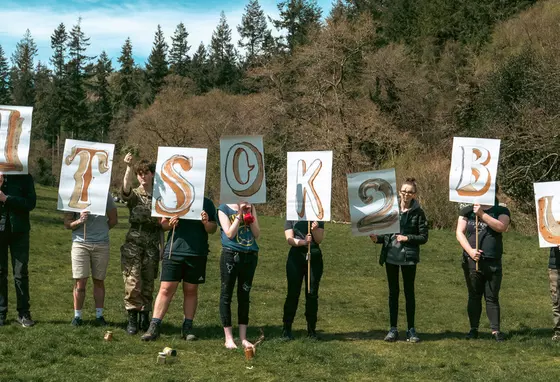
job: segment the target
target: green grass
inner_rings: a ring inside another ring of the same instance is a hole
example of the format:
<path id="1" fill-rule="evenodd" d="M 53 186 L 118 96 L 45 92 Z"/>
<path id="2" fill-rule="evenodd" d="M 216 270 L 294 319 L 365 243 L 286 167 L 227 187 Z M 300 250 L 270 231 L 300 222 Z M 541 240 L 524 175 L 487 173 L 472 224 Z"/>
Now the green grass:
<path id="1" fill-rule="evenodd" d="M 468 327 L 466 311 L 466 290 L 460 265 L 460 250 L 451 231 L 431 231 L 429 242 L 423 247 L 416 280 L 417 300 L 417 328 L 423 342 L 413 345 L 401 340 L 391 345 L 382 341 L 388 327 L 387 289 L 384 269 L 378 265 L 379 247 L 374 247 L 368 238 L 351 237 L 349 226 L 327 224 L 323 249 L 326 270 L 321 283 L 318 330 L 324 341 L 306 341 L 302 299 L 294 326 L 297 339 L 287 344 L 279 340 L 282 312 L 286 288 L 285 264 L 288 248 L 283 237 L 283 219 L 261 216 L 262 236 L 259 242 L 261 249 L 252 294 L 250 338 L 257 339 L 259 326 L 264 329 L 266 340 L 258 347 L 255 359 L 247 363 L 241 350 L 229 351 L 224 348 L 218 310 L 219 292 L 219 235 L 212 236 L 207 283 L 200 287 L 198 309 L 195 324 L 200 341 L 186 343 L 179 338 L 182 315 L 181 299 L 174 300 L 164 322 L 162 338 L 152 343 L 141 343 L 139 336 L 128 336 L 124 330 L 123 283 L 120 271 L 120 247 L 127 229 L 126 208 L 119 208 L 120 223 L 111 233 L 111 257 L 107 279 L 106 316 L 114 331 L 114 342 L 103 341 L 104 329 L 89 325 L 78 328 L 70 326 L 73 311 L 70 254 L 71 234 L 63 228 L 61 213 L 56 211 L 56 190 L 38 187 L 38 205 L 32 216 L 30 275 L 32 312 L 37 324 L 34 328 L 22 328 L 16 324 L 13 282 L 10 275 L 10 325 L 0 328 L 0 381 L 63 381 L 67 380 L 98 381 L 176 381 L 181 380 L 214 381 L 252 380 L 259 381 L 357 381 L 406 379 L 416 380 L 557 380 L 560 368 L 560 345 L 551 341 L 550 301 L 546 269 L 548 252 L 538 248 L 537 238 L 520 236 L 512 231 L 505 236 L 504 277 L 501 296 L 503 329 L 509 335 L 506 343 L 498 344 L 491 340 L 487 320 L 483 312 L 482 340 L 468 342 L 462 338 Z M 170 345 L 178 350 L 178 362 L 170 365 L 156 365 L 157 352 Z M 90 282 L 83 316 L 87 323 L 95 319 Z M 401 309 L 399 324 L 402 338 L 405 330 L 405 310 Z"/>

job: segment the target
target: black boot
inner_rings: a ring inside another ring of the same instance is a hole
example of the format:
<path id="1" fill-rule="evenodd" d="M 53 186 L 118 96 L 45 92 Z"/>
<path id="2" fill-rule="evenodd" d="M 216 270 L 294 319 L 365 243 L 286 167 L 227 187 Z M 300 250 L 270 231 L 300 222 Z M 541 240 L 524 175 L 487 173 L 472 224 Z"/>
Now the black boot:
<path id="1" fill-rule="evenodd" d="M 138 330 L 138 311 L 136 310 L 128 310 L 128 318 L 127 333 L 131 335 L 133 335 L 137 334 Z"/>
<path id="2" fill-rule="evenodd" d="M 140 330 L 145 331 L 143 332 L 147 331 L 150 325 L 149 311 L 140 311 L 139 316 L 139 326 Z"/>
<path id="3" fill-rule="evenodd" d="M 282 339 L 287 340 L 294 340 L 294 337 L 292 333 L 292 323 L 284 323 L 282 333 Z"/>
<path id="4" fill-rule="evenodd" d="M 307 333 L 308 331 L 307 337 L 310 339 L 318 340 L 319 339 L 316 332 L 316 323 L 309 323 L 308 321 L 307 326 Z"/>
<path id="5" fill-rule="evenodd" d="M 141 340 L 144 341 L 153 341 L 155 340 L 159 337 L 160 333 L 160 324 L 157 323 L 152 321 L 150 324 L 148 329 L 144 335 L 142 335 Z"/>

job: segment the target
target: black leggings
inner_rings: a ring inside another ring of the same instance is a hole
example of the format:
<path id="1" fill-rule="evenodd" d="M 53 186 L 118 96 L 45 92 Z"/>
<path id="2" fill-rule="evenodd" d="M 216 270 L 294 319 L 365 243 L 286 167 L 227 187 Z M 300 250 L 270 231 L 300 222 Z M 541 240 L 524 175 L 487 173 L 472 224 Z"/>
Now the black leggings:
<path id="1" fill-rule="evenodd" d="M 286 265 L 286 273 L 288 286 L 288 290 L 284 307 L 283 322 L 288 323 L 292 323 L 295 316 L 302 287 L 302 283 L 305 279 L 305 296 L 306 300 L 305 309 L 305 314 L 307 322 L 313 327 L 317 321 L 318 303 L 318 290 L 323 271 L 323 261 L 321 252 L 313 252 L 311 256 L 311 267 L 310 290 L 307 290 L 307 278 L 308 270 L 306 258 L 307 252 L 299 251 L 295 249 L 291 249 L 289 253 Z"/>
<path id="2" fill-rule="evenodd" d="M 413 328 L 414 327 L 415 313 L 415 297 L 414 286 L 416 271 L 416 265 L 404 265 L 402 266 L 385 263 L 389 292 L 389 300 L 390 322 L 390 327 L 396 327 L 398 318 L 398 303 L 400 290 L 399 289 L 399 267 L 401 268 L 403 279 L 403 284 L 406 303 L 406 309 L 408 329 Z"/>
<path id="3" fill-rule="evenodd" d="M 485 259 L 479 260 L 479 270 L 482 276 L 478 279 L 472 280 L 470 274 L 475 271 L 476 262 L 469 257 L 463 256 L 463 261 L 462 266 L 468 290 L 468 301 L 467 310 L 471 328 L 478 328 L 482 311 L 482 297 L 484 296 L 486 303 L 486 311 L 493 331 L 500 331 L 500 314 L 499 295 L 502 279 L 502 267 L 500 261 Z"/>
<path id="4" fill-rule="evenodd" d="M 223 327 L 232 327 L 231 316 L 231 303 L 236 280 L 237 282 L 238 320 L 238 325 L 247 325 L 249 320 L 249 296 L 258 260 L 258 252 L 235 252 L 223 247 L 220 261 L 221 281 L 220 308 L 220 314 Z"/>

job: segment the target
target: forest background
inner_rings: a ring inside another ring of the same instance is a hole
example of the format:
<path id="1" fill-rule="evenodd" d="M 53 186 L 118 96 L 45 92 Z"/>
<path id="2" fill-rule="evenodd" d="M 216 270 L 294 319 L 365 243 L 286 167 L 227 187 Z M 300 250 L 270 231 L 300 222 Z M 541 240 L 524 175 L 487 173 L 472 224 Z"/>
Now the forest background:
<path id="1" fill-rule="evenodd" d="M 333 219 L 348 220 L 346 173 L 396 167 L 399 180 L 413 175 L 419 182 L 420 199 L 434 228 L 453 227 L 457 216 L 457 205 L 448 201 L 448 178 L 453 136 L 497 138 L 502 140 L 498 182 L 501 187 L 500 199 L 512 210 L 516 229 L 529 233 L 536 230 L 532 182 L 560 180 L 560 44 L 560 0 L 337 0 L 327 15 L 311 0 L 289 0 L 278 2 L 278 20 L 265 15 L 257 0 L 247 2 L 241 24 L 236 26 L 242 40 L 232 42 L 232 31 L 223 12 L 209 45 L 189 46 L 188 20 L 177 25 L 169 46 L 159 25 L 155 33 L 152 51 L 146 63 L 134 62 L 133 41 L 125 40 L 115 68 L 106 52 L 89 52 L 89 39 L 79 20 L 70 28 L 62 23 L 54 30 L 51 39 L 52 55 L 49 62 L 36 62 L 37 48 L 29 29 L 9 58 L 0 45 L 0 104 L 34 106 L 30 170 L 38 183 L 57 187 L 65 138 L 116 143 L 112 187 L 119 186 L 124 169 L 121 159 L 127 151 L 155 160 L 158 146 L 208 147 L 207 195 L 219 201 L 219 140 L 222 135 L 264 134 L 268 203 L 261 208 L 267 214 L 283 214 L 285 205 L 286 155 L 288 151 L 333 150 Z"/>

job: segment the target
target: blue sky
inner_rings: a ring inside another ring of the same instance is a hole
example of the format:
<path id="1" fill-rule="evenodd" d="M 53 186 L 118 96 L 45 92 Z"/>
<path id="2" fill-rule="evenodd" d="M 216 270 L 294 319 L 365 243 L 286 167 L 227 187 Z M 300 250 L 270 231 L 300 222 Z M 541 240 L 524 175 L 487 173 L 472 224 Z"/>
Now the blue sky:
<path id="1" fill-rule="evenodd" d="M 189 44 L 193 52 L 201 41 L 208 45 L 212 33 L 218 22 L 221 10 L 225 12 L 229 24 L 232 29 L 234 43 L 239 39 L 236 27 L 240 22 L 247 0 L 181 0 L 138 1 L 108 0 L 2 0 L 2 10 L 0 14 L 0 44 L 9 59 L 16 45 L 28 28 L 38 47 L 38 55 L 36 59 L 46 63 L 52 54 L 50 43 L 50 37 L 57 25 L 63 22 L 68 30 L 77 22 L 78 18 L 82 18 L 82 30 L 90 39 L 90 45 L 86 54 L 97 57 L 105 49 L 114 62 L 120 54 L 120 50 L 126 38 L 131 37 L 136 62 L 143 65 L 151 49 L 157 25 L 161 24 L 165 36 L 170 45 L 170 38 L 179 22 L 183 22 L 189 33 Z M 274 18 L 278 15 L 276 0 L 259 0 L 266 14 Z M 327 16 L 331 8 L 332 0 L 318 0 L 317 2 L 323 10 L 323 16 Z"/>

